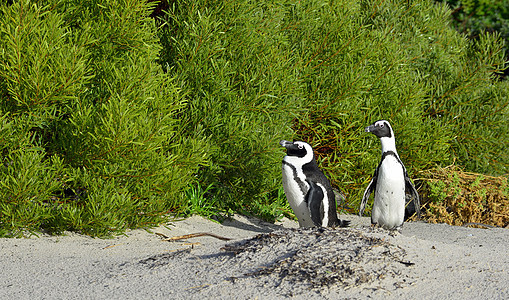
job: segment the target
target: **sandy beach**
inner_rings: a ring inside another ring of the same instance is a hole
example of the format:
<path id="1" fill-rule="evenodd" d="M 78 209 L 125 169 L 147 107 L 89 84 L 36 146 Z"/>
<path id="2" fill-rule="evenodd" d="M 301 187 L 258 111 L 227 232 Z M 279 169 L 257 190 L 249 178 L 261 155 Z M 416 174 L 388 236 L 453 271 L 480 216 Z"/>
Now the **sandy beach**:
<path id="1" fill-rule="evenodd" d="M 2 267 L 0 274 L 0 299 L 280 299 L 284 298 L 307 299 L 509 299 L 509 230 L 500 228 L 480 229 L 419 222 L 405 223 L 401 232 L 394 234 L 384 230 L 370 228 L 369 218 L 347 215 L 341 217 L 351 221 L 351 227 L 346 229 L 298 229 L 297 223 L 286 219 L 274 224 L 243 216 L 237 216 L 220 224 L 197 216 L 167 224 L 150 230 L 134 230 L 112 239 L 98 239 L 71 233 L 61 236 L 44 236 L 20 239 L 0 239 L 0 263 Z M 176 241 L 167 241 L 164 237 L 176 237 L 196 233 L 207 233 L 231 239 L 227 241 L 208 235 L 186 238 Z"/>

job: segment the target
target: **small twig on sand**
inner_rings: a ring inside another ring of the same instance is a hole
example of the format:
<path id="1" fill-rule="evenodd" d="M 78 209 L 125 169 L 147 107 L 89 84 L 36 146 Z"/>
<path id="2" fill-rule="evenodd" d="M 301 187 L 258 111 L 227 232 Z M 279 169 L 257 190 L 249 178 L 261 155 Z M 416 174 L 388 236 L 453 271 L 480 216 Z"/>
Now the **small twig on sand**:
<path id="1" fill-rule="evenodd" d="M 116 244 L 114 245 L 110 245 L 103 248 L 103 249 L 107 249 L 112 248 L 123 244 Z"/>
<path id="2" fill-rule="evenodd" d="M 468 222 L 470 223 L 466 223 L 461 226 L 465 227 L 472 226 L 472 225 L 476 226 L 480 226 L 488 228 L 498 228 L 498 226 L 495 226 L 481 223 L 473 222 Z"/>
<path id="3" fill-rule="evenodd" d="M 179 236 L 171 237 L 169 237 L 161 233 L 155 233 L 165 238 L 161 241 L 176 241 L 184 239 L 193 238 L 203 236 L 209 236 L 222 240 L 227 241 L 232 239 L 230 238 L 223 237 L 212 233 L 200 232 L 202 233 L 196 233 Z"/>

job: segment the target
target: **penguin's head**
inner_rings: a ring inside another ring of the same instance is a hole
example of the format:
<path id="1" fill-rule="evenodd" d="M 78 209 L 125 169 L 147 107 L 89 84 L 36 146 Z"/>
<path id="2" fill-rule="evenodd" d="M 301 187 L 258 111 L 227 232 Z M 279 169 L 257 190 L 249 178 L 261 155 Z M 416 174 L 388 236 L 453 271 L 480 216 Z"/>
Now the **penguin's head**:
<path id="1" fill-rule="evenodd" d="M 375 122 L 371 125 L 365 128 L 365 132 L 369 132 L 373 134 L 379 138 L 390 138 L 394 137 L 394 134 L 391 126 L 389 122 L 385 120 L 380 120 Z"/>
<path id="2" fill-rule="evenodd" d="M 307 143 L 305 142 L 299 141 L 289 142 L 291 141 L 282 140 L 281 142 L 280 140 L 280 145 L 286 148 L 287 152 L 287 156 L 288 158 L 297 159 L 304 162 L 309 162 L 313 160 L 314 156 L 312 147 Z"/>

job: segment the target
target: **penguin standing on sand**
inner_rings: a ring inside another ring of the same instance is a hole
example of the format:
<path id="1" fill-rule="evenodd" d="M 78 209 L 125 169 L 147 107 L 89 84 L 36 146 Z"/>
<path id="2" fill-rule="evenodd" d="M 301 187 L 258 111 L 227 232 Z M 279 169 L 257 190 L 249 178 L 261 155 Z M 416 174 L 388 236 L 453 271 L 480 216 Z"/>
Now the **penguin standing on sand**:
<path id="1" fill-rule="evenodd" d="M 381 160 L 374 173 L 373 177 L 365 191 L 360 206 L 359 215 L 362 216 L 368 199 L 371 193 L 374 192 L 374 200 L 371 218 L 371 222 L 386 229 L 396 229 L 403 225 L 405 214 L 405 210 L 406 194 L 410 194 L 413 198 L 413 209 L 420 218 L 420 207 L 419 196 L 407 173 L 406 169 L 399 157 L 396 150 L 395 139 L 394 133 L 388 121 L 384 120 L 378 120 L 364 130 L 373 134 L 380 138 L 382 150 L 382 155 Z"/>
<path id="2" fill-rule="evenodd" d="M 337 226 L 344 227 L 348 227 L 349 221 L 339 220 L 337 216 L 335 196 L 330 183 L 327 178 L 319 168 L 314 156 L 313 149 L 309 144 L 300 141 L 292 142 L 282 140 L 279 144 L 287 149 L 287 156 L 284 157 L 282 164 L 282 175 L 283 187 L 288 201 L 291 207 L 298 219 L 300 227 L 333 227 Z"/>

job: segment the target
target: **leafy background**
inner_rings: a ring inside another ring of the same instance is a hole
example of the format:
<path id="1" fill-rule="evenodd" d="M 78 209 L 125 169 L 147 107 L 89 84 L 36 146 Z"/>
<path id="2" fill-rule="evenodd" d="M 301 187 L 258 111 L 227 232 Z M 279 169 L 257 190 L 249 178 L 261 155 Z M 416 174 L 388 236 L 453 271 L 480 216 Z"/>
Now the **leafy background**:
<path id="1" fill-rule="evenodd" d="M 398 152 L 418 186 L 429 184 L 422 175 L 427 171 L 454 164 L 463 170 L 493 176 L 507 176 L 508 161 L 508 82 L 503 75 L 506 58 L 503 34 L 480 31 L 471 39 L 457 32 L 449 5 L 428 0 L 298 1 L 145 1 L 59 0 L 33 1 L 26 0 L 0 4 L 0 174 L 0 236 L 16 236 L 40 231 L 56 233 L 68 230 L 99 236 L 122 232 L 128 228 L 149 227 L 173 217 L 197 213 L 210 217 L 237 212 L 259 216 L 268 220 L 292 215 L 281 188 L 280 162 L 285 153 L 277 141 L 290 138 L 308 141 L 314 148 L 321 167 L 347 198 L 340 206 L 346 212 L 355 213 L 362 193 L 379 161 L 379 141 L 363 132 L 363 128 L 378 119 L 389 119 L 396 132 Z"/>

